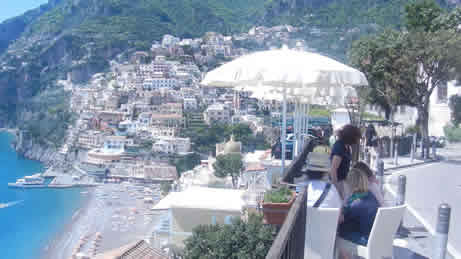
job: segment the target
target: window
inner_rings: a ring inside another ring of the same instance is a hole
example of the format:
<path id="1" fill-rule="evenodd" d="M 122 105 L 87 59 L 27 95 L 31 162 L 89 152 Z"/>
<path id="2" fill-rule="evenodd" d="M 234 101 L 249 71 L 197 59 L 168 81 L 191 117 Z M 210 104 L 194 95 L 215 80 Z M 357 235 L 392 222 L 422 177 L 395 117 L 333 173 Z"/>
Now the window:
<path id="1" fill-rule="evenodd" d="M 446 103 L 448 100 L 448 87 L 446 82 L 444 82 L 437 86 L 437 103 Z"/>
<path id="2" fill-rule="evenodd" d="M 211 224 L 214 225 L 216 224 L 216 216 L 212 215 L 214 216 L 211 216 Z"/>
<path id="3" fill-rule="evenodd" d="M 224 223 L 227 224 L 231 224 L 232 222 L 232 216 L 228 215 L 230 216 L 226 216 L 225 219 Z"/>

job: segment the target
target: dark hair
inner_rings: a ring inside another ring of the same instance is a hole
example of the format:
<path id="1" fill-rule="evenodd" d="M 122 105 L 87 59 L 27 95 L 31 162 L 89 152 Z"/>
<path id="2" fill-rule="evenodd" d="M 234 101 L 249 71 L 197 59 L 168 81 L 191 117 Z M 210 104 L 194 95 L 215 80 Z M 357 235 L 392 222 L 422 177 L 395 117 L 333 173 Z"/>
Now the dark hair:
<path id="1" fill-rule="evenodd" d="M 361 132 L 359 128 L 353 125 L 349 124 L 347 125 L 345 125 L 340 131 L 338 135 L 339 139 L 343 141 L 346 144 L 350 145 L 354 144 L 358 144 L 359 141 L 361 137 Z"/>
<path id="2" fill-rule="evenodd" d="M 367 175 L 367 177 L 370 177 L 374 175 L 373 171 L 371 169 L 366 163 L 359 161 L 353 165 L 353 168 L 357 169 L 361 171 Z"/>

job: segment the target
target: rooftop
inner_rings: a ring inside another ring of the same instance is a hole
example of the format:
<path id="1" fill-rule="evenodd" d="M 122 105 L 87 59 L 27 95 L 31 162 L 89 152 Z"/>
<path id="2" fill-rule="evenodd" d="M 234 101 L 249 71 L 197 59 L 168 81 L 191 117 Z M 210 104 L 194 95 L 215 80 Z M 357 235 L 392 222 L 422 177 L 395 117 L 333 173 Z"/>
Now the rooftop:
<path id="1" fill-rule="evenodd" d="M 209 210 L 232 211 L 241 211 L 245 204 L 242 198 L 244 191 L 242 190 L 196 187 L 192 187 L 182 192 L 172 192 L 159 202 L 154 208 L 157 209 L 184 208 Z M 210 197 L 214 197 L 211 200 Z"/>
<path id="2" fill-rule="evenodd" d="M 148 243 L 142 240 L 121 247 L 96 256 L 95 259 L 136 259 L 167 259 L 168 257 L 160 251 L 151 247 Z"/>

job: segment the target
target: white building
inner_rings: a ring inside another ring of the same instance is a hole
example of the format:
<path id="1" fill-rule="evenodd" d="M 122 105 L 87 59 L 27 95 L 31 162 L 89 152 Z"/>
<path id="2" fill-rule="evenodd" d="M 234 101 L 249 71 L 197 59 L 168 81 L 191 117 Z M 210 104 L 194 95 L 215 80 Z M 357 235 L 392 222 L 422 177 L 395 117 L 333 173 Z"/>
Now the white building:
<path id="1" fill-rule="evenodd" d="M 119 123 L 119 129 L 120 129 L 127 132 L 129 134 L 135 134 L 137 129 L 137 123 L 130 120 L 126 120 Z"/>
<path id="2" fill-rule="evenodd" d="M 430 109 L 429 114 L 429 135 L 434 136 L 444 136 L 443 127 L 448 124 L 451 120 L 451 111 L 449 107 L 449 100 L 451 96 L 456 95 L 461 95 L 461 89 L 460 85 L 456 85 L 456 81 L 451 81 L 447 83 L 446 87 L 437 87 L 431 97 Z"/>
<path id="3" fill-rule="evenodd" d="M 103 133 L 104 132 L 92 130 L 87 130 L 85 131 L 84 131 L 79 134 L 77 142 L 79 147 L 87 149 L 91 149 L 100 147 L 103 143 L 104 136 Z"/>
<path id="4" fill-rule="evenodd" d="M 184 154 L 189 152 L 191 147 L 191 143 L 189 138 L 183 138 L 171 137 L 163 136 L 161 137 L 157 137 L 156 140 L 153 145 L 152 149 L 154 152 L 167 153 L 171 153 Z"/>
<path id="5" fill-rule="evenodd" d="M 207 124 L 211 124 L 212 122 L 229 123 L 231 119 L 231 113 L 229 107 L 223 104 L 213 104 L 208 107 L 204 113 L 204 119 Z"/>
<path id="6" fill-rule="evenodd" d="M 149 78 L 144 81 L 143 86 L 143 90 L 145 91 L 149 91 L 161 89 L 172 89 L 177 87 L 178 83 L 177 79 L 171 78 Z"/>
<path id="7" fill-rule="evenodd" d="M 152 208 L 158 211 L 166 211 L 167 219 L 159 225 L 169 226 L 167 229 L 157 228 L 156 236 L 159 240 L 154 240 L 154 244 L 165 241 L 173 245 L 184 247 L 183 241 L 188 237 L 192 235 L 192 230 L 199 225 L 222 224 L 231 224 L 233 218 L 240 218 L 246 205 L 243 199 L 244 191 L 240 190 L 197 187 L 193 187 L 181 192 L 172 192 Z"/>
<path id="8" fill-rule="evenodd" d="M 445 85 L 436 87 L 430 98 L 429 117 L 429 136 L 444 136 L 443 127 L 449 123 L 451 119 L 451 111 L 449 107 L 449 100 L 452 95 L 461 95 L 461 86 L 456 85 L 456 81 L 450 81 Z M 418 117 L 417 108 L 405 106 L 399 106 L 394 113 L 394 121 L 401 123 L 406 127 L 415 125 Z M 373 107 L 368 111 L 384 116 L 384 112 L 380 111 L 380 108 Z"/>
<path id="9" fill-rule="evenodd" d="M 181 41 L 180 38 L 178 38 L 168 34 L 167 34 L 163 36 L 162 43 L 162 47 L 169 48 L 167 47 L 171 47 L 177 44 Z"/>
<path id="10" fill-rule="evenodd" d="M 130 139 L 124 136 L 106 136 L 104 139 L 104 149 L 107 150 L 116 150 L 123 151 L 127 145 L 133 145 L 133 139 Z"/>
<path id="11" fill-rule="evenodd" d="M 179 128 L 173 127 L 155 126 L 151 128 L 152 137 L 154 138 L 163 137 L 174 137 L 177 135 L 178 129 Z"/>
<path id="12" fill-rule="evenodd" d="M 197 100 L 198 99 L 190 97 L 188 98 L 184 98 L 183 101 L 183 106 L 184 110 L 189 111 L 189 110 L 193 110 L 197 109 L 198 105 Z"/>

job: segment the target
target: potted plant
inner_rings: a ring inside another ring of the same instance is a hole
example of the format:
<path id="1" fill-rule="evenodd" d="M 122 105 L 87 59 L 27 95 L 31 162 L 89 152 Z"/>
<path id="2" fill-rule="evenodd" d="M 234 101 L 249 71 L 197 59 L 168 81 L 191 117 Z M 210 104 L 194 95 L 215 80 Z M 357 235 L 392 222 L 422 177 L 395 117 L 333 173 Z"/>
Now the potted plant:
<path id="1" fill-rule="evenodd" d="M 264 219 L 268 224 L 277 225 L 282 225 L 288 212 L 292 205 L 296 197 L 295 192 L 292 191 L 285 186 L 280 188 L 271 190 L 265 193 L 263 203 L 262 203 Z"/>

